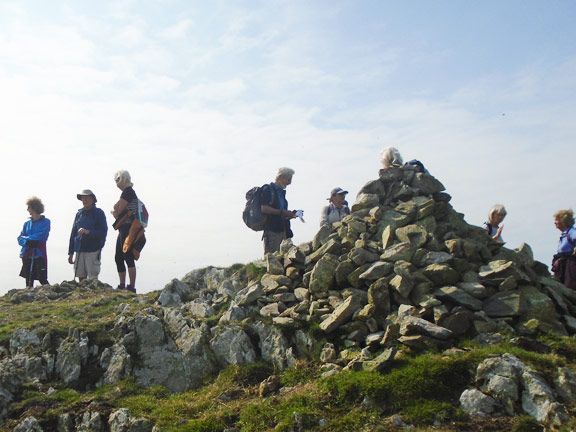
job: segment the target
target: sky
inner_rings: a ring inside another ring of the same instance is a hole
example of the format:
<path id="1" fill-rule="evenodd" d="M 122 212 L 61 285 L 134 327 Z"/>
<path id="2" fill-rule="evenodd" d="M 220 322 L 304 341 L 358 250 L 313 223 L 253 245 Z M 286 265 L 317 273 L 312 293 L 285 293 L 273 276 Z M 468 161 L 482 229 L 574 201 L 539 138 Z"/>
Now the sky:
<path id="1" fill-rule="evenodd" d="M 492 204 L 503 203 L 508 211 L 503 233 L 507 248 L 529 243 L 537 259 L 549 265 L 560 235 L 552 220 L 556 210 L 576 207 L 571 164 L 576 134 L 576 3 L 570 0 L 487 0 L 480 2 L 448 0 L 265 0 L 142 0 L 86 1 L 0 0 L 0 176 L 3 198 L 0 231 L 0 295 L 26 284 L 18 275 L 21 265 L 16 238 L 28 217 L 25 201 L 34 194 L 42 199 L 52 226 L 48 243 L 49 281 L 53 284 L 74 278 L 72 267 L 67 261 L 68 241 L 74 216 L 81 205 L 75 194 L 89 187 L 112 223 L 111 208 L 121 195 L 114 182 L 114 172 L 124 168 L 131 173 L 135 190 L 150 212 L 147 243 L 137 264 L 137 291 L 151 292 L 197 268 L 252 262 L 262 257 L 261 234 L 246 228 L 241 217 L 247 189 L 273 181 L 278 168 L 286 165 L 296 171 L 287 193 L 290 209 L 303 209 L 305 222 L 293 221 L 294 244 L 311 241 L 317 231 L 321 210 L 334 186 L 348 190 L 351 204 L 362 185 L 378 177 L 381 149 L 395 145 L 406 160 L 417 158 L 443 183 L 454 207 L 471 224 L 482 225 Z M 118 281 L 114 260 L 116 233 L 111 227 L 102 258 L 101 280 L 116 287 Z"/>

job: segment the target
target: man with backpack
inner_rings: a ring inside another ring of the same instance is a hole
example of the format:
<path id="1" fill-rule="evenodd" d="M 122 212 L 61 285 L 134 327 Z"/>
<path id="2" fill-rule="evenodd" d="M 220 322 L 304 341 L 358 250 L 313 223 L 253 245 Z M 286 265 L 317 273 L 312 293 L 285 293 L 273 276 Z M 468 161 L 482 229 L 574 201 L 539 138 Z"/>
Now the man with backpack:
<path id="1" fill-rule="evenodd" d="M 101 251 L 105 244 L 107 233 L 107 224 L 105 215 L 103 211 L 95 205 L 97 201 L 95 194 L 90 190 L 86 189 L 77 195 L 77 199 L 82 201 L 83 207 L 77 211 L 70 236 L 68 255 L 68 262 L 74 265 L 74 276 L 78 278 L 80 282 L 86 279 L 97 279 L 100 272 L 101 264 Z M 74 253 L 76 256 L 74 260 Z"/>
<path id="2" fill-rule="evenodd" d="M 284 239 L 292 237 L 292 232 L 290 228 L 290 220 L 296 217 L 296 211 L 288 210 L 288 203 L 286 199 L 286 187 L 291 184 L 292 177 L 295 172 L 292 168 L 282 167 L 278 171 L 274 182 L 262 187 L 260 202 L 260 208 L 262 213 L 268 217 L 264 226 L 263 241 L 265 254 L 279 251 L 281 243 Z"/>

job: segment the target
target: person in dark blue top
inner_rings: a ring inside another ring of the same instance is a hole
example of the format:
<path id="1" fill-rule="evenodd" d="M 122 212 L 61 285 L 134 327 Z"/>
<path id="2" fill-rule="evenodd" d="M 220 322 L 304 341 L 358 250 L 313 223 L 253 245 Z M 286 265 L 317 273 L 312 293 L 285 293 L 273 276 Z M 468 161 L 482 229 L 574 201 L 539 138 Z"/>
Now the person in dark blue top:
<path id="1" fill-rule="evenodd" d="M 261 209 L 262 213 L 268 215 L 268 219 L 264 229 L 263 237 L 264 249 L 264 254 L 273 253 L 280 250 L 281 243 L 284 239 L 292 237 L 292 233 L 290 229 L 290 219 L 296 217 L 296 212 L 288 209 L 288 203 L 286 199 L 286 187 L 291 183 L 294 169 L 283 167 L 278 170 L 275 181 L 264 187 L 262 191 L 261 202 Z"/>
<path id="2" fill-rule="evenodd" d="M 105 243 L 108 229 L 105 214 L 101 209 L 96 207 L 97 198 L 91 190 L 87 189 L 76 195 L 77 199 L 82 201 L 83 207 L 79 209 L 75 217 L 70 236 L 68 254 L 68 262 L 74 265 L 74 276 L 81 281 L 87 279 L 97 279 L 101 268 L 101 251 Z M 74 253 L 76 256 L 74 260 Z"/>

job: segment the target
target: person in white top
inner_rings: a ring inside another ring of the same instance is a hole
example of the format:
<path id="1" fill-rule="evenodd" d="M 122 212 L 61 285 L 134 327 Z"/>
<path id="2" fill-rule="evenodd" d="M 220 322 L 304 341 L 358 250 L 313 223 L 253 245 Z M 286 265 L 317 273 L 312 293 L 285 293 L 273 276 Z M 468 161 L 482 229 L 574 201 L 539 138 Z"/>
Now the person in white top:
<path id="1" fill-rule="evenodd" d="M 487 222 L 484 222 L 483 226 L 487 233 L 495 240 L 500 243 L 504 243 L 502 236 L 503 225 L 500 225 L 506 216 L 507 212 L 504 206 L 500 204 L 496 204 L 490 210 Z"/>
<path id="2" fill-rule="evenodd" d="M 341 221 L 343 217 L 350 214 L 350 210 L 347 204 L 346 199 L 346 195 L 349 191 L 346 191 L 341 188 L 337 187 L 331 191 L 329 200 L 330 204 L 322 209 L 321 217 L 320 226 L 327 224 Z"/>

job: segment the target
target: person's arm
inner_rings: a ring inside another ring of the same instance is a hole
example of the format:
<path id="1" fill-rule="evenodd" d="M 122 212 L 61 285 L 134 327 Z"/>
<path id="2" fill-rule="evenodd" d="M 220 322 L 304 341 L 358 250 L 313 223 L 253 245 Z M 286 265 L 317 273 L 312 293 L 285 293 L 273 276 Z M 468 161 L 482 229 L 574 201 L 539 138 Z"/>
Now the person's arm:
<path id="1" fill-rule="evenodd" d="M 35 240 L 39 242 L 46 242 L 48 238 L 50 230 L 50 223 L 49 219 L 45 219 L 41 222 L 37 222 L 36 225 L 28 237 L 28 240 Z"/>
<path id="2" fill-rule="evenodd" d="M 290 219 L 294 218 L 295 216 L 294 212 L 290 210 L 282 210 L 266 205 L 261 205 L 261 210 L 263 214 L 282 216 L 284 216 Z"/>
<path id="3" fill-rule="evenodd" d="M 503 225 L 500 225 L 497 230 L 495 235 L 493 237 L 494 239 L 498 239 L 501 235 L 503 229 Z"/>
<path id="4" fill-rule="evenodd" d="M 96 237 L 102 240 L 102 244 L 105 239 L 107 234 L 107 224 L 104 212 L 100 209 L 96 208 L 95 211 L 93 227 L 89 230 L 85 230 L 84 233 L 89 235 L 93 237 Z"/>
<path id="5" fill-rule="evenodd" d="M 22 230 L 20 234 L 17 239 L 19 245 L 23 247 L 26 245 L 27 239 L 26 227 L 26 223 L 24 223 Z"/>
<path id="6" fill-rule="evenodd" d="M 72 257 L 74 253 L 74 239 L 77 233 L 76 224 L 77 219 L 78 217 L 78 213 L 75 217 L 72 227 L 69 240 L 68 256 L 68 260 L 71 264 Z"/>
<path id="7" fill-rule="evenodd" d="M 119 216 L 125 211 L 128 205 L 128 201 L 122 198 L 120 198 L 117 203 L 113 205 L 112 215 L 117 218 Z"/>
<path id="8" fill-rule="evenodd" d="M 328 212 L 329 206 L 327 206 L 323 208 L 321 215 L 320 226 L 327 224 L 328 220 Z"/>

